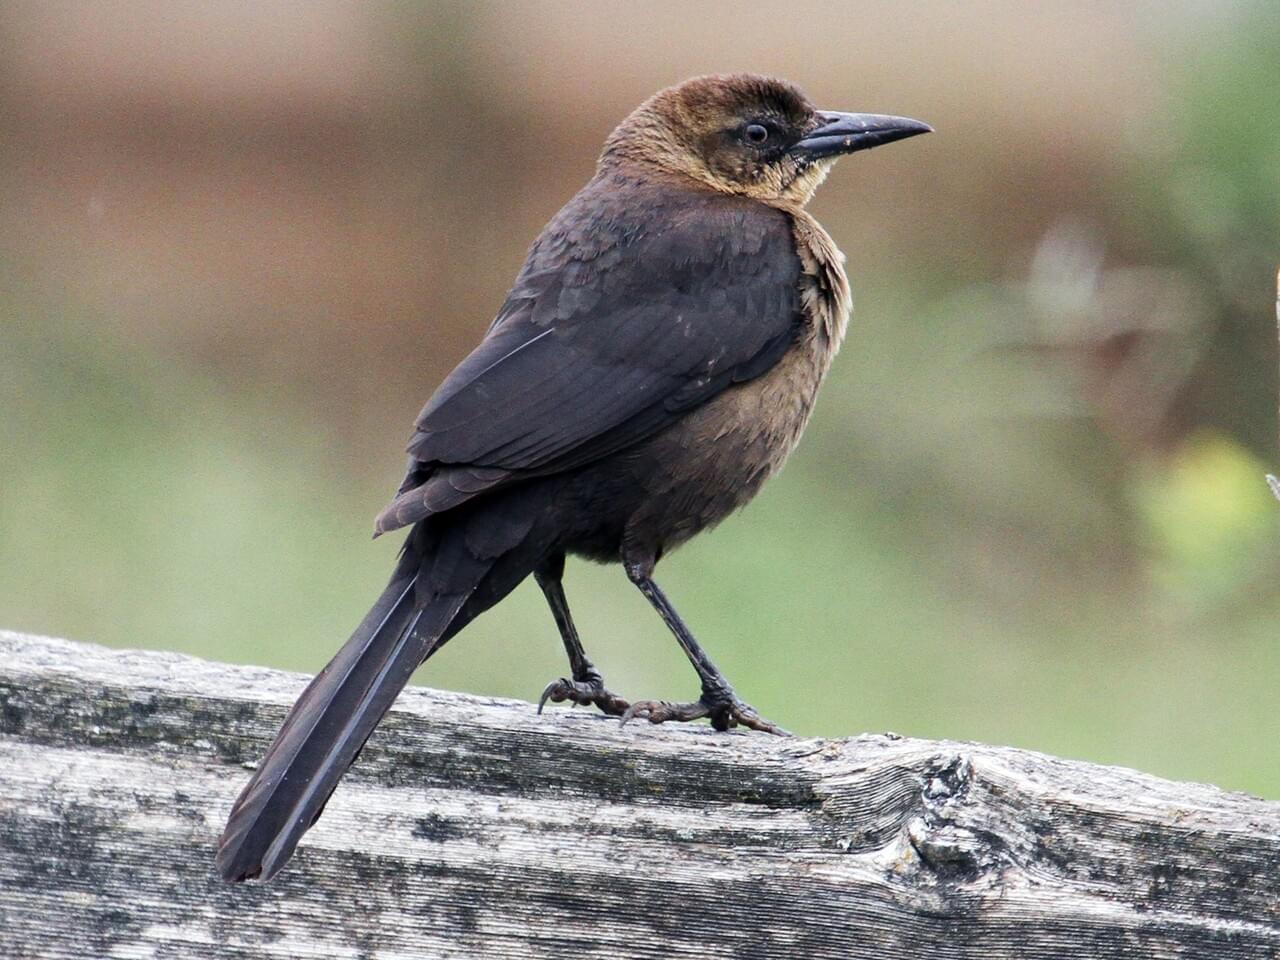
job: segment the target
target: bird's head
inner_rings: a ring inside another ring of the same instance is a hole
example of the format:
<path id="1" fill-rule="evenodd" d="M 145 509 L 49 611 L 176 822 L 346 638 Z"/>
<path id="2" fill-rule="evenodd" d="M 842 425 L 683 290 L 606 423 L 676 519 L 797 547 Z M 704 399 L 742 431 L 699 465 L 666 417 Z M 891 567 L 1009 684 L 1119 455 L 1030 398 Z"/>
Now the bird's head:
<path id="1" fill-rule="evenodd" d="M 748 73 L 699 77 L 661 91 L 649 98 L 619 125 L 607 139 L 601 158 L 602 165 L 631 161 L 656 166 L 669 173 L 690 178 L 716 191 L 748 196 L 778 206 L 804 206 L 839 156 L 931 131 L 927 123 L 900 117 L 816 110 L 801 91 L 789 82 Z"/>

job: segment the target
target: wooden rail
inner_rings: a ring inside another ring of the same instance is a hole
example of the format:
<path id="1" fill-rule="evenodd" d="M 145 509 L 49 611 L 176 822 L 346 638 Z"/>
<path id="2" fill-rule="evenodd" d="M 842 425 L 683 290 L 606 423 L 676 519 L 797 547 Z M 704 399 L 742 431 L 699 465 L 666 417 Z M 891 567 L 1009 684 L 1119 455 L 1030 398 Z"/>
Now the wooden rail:
<path id="1" fill-rule="evenodd" d="M 0 956 L 8 958 L 596 958 L 1043 958 L 1280 958 L 1280 803 L 1007 748 L 872 735 L 843 740 L 783 739 L 696 727 L 654 728 L 556 708 L 539 718 L 530 705 L 415 688 L 403 694 L 287 870 L 271 884 L 227 885 L 212 871 L 213 849 L 227 810 L 305 679 L 296 674 L 0 632 Z"/>

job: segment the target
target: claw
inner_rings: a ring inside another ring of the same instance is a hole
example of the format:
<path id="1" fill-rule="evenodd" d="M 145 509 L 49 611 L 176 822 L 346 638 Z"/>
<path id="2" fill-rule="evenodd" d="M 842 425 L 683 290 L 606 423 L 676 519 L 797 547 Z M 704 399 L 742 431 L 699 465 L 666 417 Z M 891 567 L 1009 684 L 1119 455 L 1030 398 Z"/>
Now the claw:
<path id="1" fill-rule="evenodd" d="M 540 715 L 543 711 L 546 702 L 550 699 L 560 686 L 566 682 L 562 677 L 549 683 L 545 686 L 537 702 L 536 713 Z"/>

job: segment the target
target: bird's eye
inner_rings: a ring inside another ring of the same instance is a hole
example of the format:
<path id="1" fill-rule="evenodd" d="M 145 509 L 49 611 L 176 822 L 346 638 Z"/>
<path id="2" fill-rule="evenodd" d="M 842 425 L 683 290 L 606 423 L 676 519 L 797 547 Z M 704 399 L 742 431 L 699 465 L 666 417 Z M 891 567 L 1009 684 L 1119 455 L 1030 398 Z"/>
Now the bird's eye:
<path id="1" fill-rule="evenodd" d="M 747 141 L 755 145 L 765 144 L 769 137 L 769 130 L 764 125 L 754 123 L 747 126 L 744 131 L 744 135 Z"/>

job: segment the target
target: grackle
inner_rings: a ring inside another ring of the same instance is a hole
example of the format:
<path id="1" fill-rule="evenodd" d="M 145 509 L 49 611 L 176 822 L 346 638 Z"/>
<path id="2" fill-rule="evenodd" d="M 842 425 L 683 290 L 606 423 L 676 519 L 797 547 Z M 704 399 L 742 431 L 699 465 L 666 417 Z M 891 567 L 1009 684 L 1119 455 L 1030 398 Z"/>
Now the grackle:
<path id="1" fill-rule="evenodd" d="M 415 668 L 532 573 L 545 595 L 568 653 L 571 674 L 548 685 L 540 700 L 595 705 L 610 714 L 657 723 L 707 718 L 720 731 L 736 725 L 773 733 L 783 732 L 738 698 L 652 577 L 661 556 L 746 503 L 787 458 L 803 431 L 819 387 L 844 334 L 852 301 L 841 252 L 804 207 L 839 156 L 930 131 L 926 124 L 907 118 L 816 110 L 797 87 L 776 79 L 743 74 L 696 78 L 653 95 L 607 138 L 594 177 L 543 229 L 483 340 L 439 386 L 416 421 L 405 480 L 376 521 L 376 533 L 410 527 L 389 585 L 348 641 L 304 691 L 232 811 L 217 853 L 217 868 L 226 880 L 269 879 L 281 869 Z M 691 703 L 628 702 L 608 689 L 580 643 L 561 584 L 566 553 L 621 565 L 676 637 L 701 680 L 701 696 Z"/>

